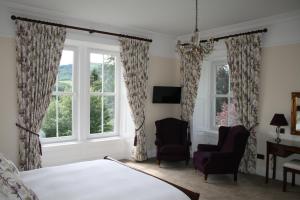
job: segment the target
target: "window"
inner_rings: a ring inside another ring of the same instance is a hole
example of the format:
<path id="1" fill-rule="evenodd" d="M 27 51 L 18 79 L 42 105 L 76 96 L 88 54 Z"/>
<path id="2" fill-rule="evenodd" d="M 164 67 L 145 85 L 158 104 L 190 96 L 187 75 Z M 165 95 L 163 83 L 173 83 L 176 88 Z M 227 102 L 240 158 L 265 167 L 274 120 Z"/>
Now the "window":
<path id="1" fill-rule="evenodd" d="M 67 49 L 63 50 L 59 68 L 58 73 L 55 84 L 53 90 L 52 95 L 48 109 L 43 121 L 41 132 L 41 138 L 49 138 L 56 139 L 61 138 L 70 139 L 73 135 L 73 113 L 74 91 L 73 83 L 74 67 L 74 58 L 75 54 L 74 50 Z"/>
<path id="2" fill-rule="evenodd" d="M 108 137 L 118 135 L 119 96 L 118 92 L 120 87 L 119 74 L 120 69 L 119 65 L 119 53 L 114 51 L 108 51 L 89 43 L 74 42 L 75 46 L 65 47 L 63 51 L 57 77 L 48 109 L 44 118 L 40 133 L 42 143 L 75 140 L 84 140 L 97 137 Z"/>
<path id="3" fill-rule="evenodd" d="M 213 127 L 226 126 L 231 126 L 237 123 L 237 119 L 238 119 L 236 110 L 234 105 L 234 101 L 230 86 L 230 70 L 229 65 L 225 62 L 214 62 L 212 66 L 213 68 L 213 104 L 213 121 Z"/>
<path id="4" fill-rule="evenodd" d="M 108 134 L 114 134 L 115 124 L 115 82 L 116 56 L 102 53 L 98 52 L 92 52 L 89 54 L 90 78 L 90 129 L 89 133 L 92 135 L 100 134 L 104 136 Z"/>

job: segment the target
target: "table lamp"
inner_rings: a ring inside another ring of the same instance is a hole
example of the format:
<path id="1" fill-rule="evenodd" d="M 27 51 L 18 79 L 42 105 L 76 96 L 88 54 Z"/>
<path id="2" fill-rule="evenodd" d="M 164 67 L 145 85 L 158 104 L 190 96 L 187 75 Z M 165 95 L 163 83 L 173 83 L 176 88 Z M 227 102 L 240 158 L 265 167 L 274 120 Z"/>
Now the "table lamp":
<path id="1" fill-rule="evenodd" d="M 275 113 L 270 123 L 270 125 L 278 126 L 276 128 L 277 139 L 276 137 L 275 141 L 278 143 L 280 143 L 281 139 L 279 138 L 280 132 L 280 127 L 283 126 L 288 126 L 288 123 L 284 115 L 285 114 L 281 114 Z"/>

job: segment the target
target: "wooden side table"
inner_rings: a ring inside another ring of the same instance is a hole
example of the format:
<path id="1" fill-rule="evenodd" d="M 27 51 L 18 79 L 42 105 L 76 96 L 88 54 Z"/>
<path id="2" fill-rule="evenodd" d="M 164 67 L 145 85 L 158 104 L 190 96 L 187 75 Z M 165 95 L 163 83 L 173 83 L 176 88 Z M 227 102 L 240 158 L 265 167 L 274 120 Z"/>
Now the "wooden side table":
<path id="1" fill-rule="evenodd" d="M 272 177 L 275 181 L 276 175 L 276 158 L 277 156 L 284 157 L 284 158 L 290 155 L 295 153 L 300 154 L 300 141 L 283 140 L 279 143 L 276 143 L 275 140 L 268 140 L 267 143 L 266 162 L 266 170 L 265 183 L 268 183 L 269 177 L 269 166 L 270 154 L 274 155 L 273 156 L 273 169 Z"/>

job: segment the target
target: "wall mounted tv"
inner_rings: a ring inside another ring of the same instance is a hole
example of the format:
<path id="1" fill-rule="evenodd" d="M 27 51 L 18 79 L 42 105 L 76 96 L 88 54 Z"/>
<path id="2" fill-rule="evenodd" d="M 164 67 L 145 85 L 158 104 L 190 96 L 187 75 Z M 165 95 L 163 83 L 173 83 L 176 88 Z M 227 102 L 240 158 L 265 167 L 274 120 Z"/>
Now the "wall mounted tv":
<path id="1" fill-rule="evenodd" d="M 180 104 L 181 96 L 181 87 L 177 87 L 161 86 L 154 86 L 153 89 L 153 98 L 152 102 L 155 103 L 163 103 L 176 104 Z"/>

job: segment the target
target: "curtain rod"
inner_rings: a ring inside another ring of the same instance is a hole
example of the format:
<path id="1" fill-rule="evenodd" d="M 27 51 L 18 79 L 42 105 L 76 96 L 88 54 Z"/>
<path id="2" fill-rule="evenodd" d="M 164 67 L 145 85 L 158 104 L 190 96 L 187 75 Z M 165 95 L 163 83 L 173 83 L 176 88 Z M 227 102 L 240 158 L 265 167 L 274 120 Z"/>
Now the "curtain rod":
<path id="1" fill-rule="evenodd" d="M 12 15 L 11 18 L 13 20 L 18 20 L 32 22 L 48 25 L 54 26 L 61 27 L 78 30 L 82 31 L 86 31 L 90 33 L 90 34 L 95 33 L 103 34 L 108 35 L 109 35 L 126 38 L 138 40 L 150 42 L 152 42 L 152 39 L 150 39 L 139 37 L 128 35 L 116 33 L 109 32 L 97 30 L 80 27 L 68 25 L 56 23 L 43 21 L 39 20 L 32 19 L 20 17 L 18 17 L 14 15 Z"/>
<path id="2" fill-rule="evenodd" d="M 247 32 L 239 33 L 225 36 L 214 38 L 213 37 L 213 41 L 218 41 L 224 39 L 230 38 L 233 37 L 237 37 L 242 35 L 246 35 L 258 33 L 264 33 L 268 31 L 267 28 L 263 28 L 265 29 L 261 29 Z M 209 41 L 207 40 L 200 40 L 200 43 L 203 43 Z"/>

